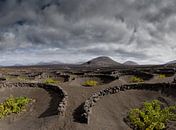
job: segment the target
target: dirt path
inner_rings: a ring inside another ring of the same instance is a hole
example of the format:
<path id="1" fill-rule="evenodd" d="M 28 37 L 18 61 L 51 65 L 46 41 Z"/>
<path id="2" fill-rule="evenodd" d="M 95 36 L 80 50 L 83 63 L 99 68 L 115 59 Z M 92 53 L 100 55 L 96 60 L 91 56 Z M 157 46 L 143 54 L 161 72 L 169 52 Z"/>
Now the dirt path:
<path id="1" fill-rule="evenodd" d="M 77 119 L 79 115 L 78 116 L 79 110 L 79 108 L 81 104 L 85 102 L 85 100 L 89 98 L 92 94 L 102 89 L 114 86 L 115 85 L 120 85 L 124 83 L 116 79 L 116 81 L 111 82 L 111 83 L 99 86 L 91 87 L 84 87 L 80 85 L 80 86 L 71 85 L 70 83 L 61 84 L 61 86 L 66 92 L 67 90 L 68 96 L 69 94 L 68 104 L 65 117 L 62 121 L 63 122 L 60 126 L 59 128 L 62 130 L 71 130 L 71 129 L 75 130 L 87 129 L 84 127 L 88 125 L 80 123 Z"/>

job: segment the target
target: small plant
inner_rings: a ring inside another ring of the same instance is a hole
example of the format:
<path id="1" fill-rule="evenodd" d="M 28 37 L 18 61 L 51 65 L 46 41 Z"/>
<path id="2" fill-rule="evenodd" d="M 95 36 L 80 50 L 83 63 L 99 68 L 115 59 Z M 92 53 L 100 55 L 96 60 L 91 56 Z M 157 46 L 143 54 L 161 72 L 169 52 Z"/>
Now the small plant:
<path id="1" fill-rule="evenodd" d="M 130 122 L 134 127 L 135 129 L 142 130 L 161 130 L 166 129 L 167 120 L 168 121 L 176 121 L 176 115 L 175 110 L 176 112 L 176 106 L 172 106 L 166 107 L 164 108 L 162 103 L 161 102 L 157 100 L 154 100 L 150 102 L 145 102 L 142 107 L 141 109 L 133 109 L 129 112 L 128 117 L 130 121 Z"/>
<path id="2" fill-rule="evenodd" d="M 45 80 L 44 83 L 47 84 L 57 84 L 59 82 L 51 78 L 49 78 Z"/>
<path id="3" fill-rule="evenodd" d="M 132 77 L 131 77 L 130 81 L 134 83 L 143 82 L 145 81 L 139 77 L 135 76 L 134 76 Z"/>
<path id="4" fill-rule="evenodd" d="M 166 78 L 166 75 L 164 74 L 160 74 L 159 77 L 161 79 Z"/>
<path id="5" fill-rule="evenodd" d="M 88 80 L 84 82 L 83 85 L 84 86 L 88 86 L 92 87 L 93 86 L 97 86 L 98 82 L 94 80 Z"/>
<path id="6" fill-rule="evenodd" d="M 26 109 L 26 105 L 32 100 L 26 97 L 17 97 L 15 98 L 11 96 L 12 97 L 7 98 L 4 102 L 0 104 L 0 119 L 1 119 L 7 116 L 8 115 L 13 114 L 11 113 L 15 113 L 16 114 L 22 112 L 20 111 L 25 111 Z"/>
<path id="7" fill-rule="evenodd" d="M 24 82 L 28 81 L 27 77 L 21 76 L 16 78 L 19 79 L 17 80 Z"/>

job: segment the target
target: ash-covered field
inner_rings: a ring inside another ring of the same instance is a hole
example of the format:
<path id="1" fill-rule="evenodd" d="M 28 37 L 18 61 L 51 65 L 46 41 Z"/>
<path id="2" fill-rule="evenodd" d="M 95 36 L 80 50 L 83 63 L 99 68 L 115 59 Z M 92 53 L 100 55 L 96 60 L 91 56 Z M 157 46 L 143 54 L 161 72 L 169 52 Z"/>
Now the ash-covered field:
<path id="1" fill-rule="evenodd" d="M 50 65 L 44 66 L 8 67 L 0 68 L 0 102 L 3 102 L 8 96 L 26 96 L 36 100 L 26 108 L 27 110 L 18 114 L 13 114 L 3 118 L 0 121 L 0 129 L 5 130 L 73 130 L 132 130 L 133 128 L 128 125 L 124 120 L 127 116 L 129 111 L 134 108 L 141 107 L 142 103 L 146 101 L 151 101 L 155 99 L 159 100 L 167 106 L 172 105 L 176 105 L 175 99 L 176 97 L 175 91 L 176 87 L 176 66 L 167 66 L 163 65 L 157 66 L 146 66 L 134 65 L 136 66 L 123 65 L 105 66 L 101 67 L 96 65 L 92 66 L 83 64 L 84 65 Z M 176 129 L 176 122 L 167 123 L 167 130 Z"/>

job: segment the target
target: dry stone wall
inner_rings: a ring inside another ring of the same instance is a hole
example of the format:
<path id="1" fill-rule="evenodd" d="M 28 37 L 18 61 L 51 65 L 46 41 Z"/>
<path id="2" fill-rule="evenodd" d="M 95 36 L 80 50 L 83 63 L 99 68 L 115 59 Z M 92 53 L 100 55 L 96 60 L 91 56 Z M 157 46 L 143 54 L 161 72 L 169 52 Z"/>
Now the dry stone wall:
<path id="1" fill-rule="evenodd" d="M 161 91 L 161 93 L 164 93 L 168 95 L 175 96 L 176 88 L 176 84 L 163 83 L 153 84 L 148 84 L 145 83 L 141 84 L 134 84 L 118 86 L 112 87 L 105 89 L 102 90 L 98 92 L 93 94 L 90 98 L 86 100 L 84 104 L 82 110 L 83 108 L 83 113 L 81 115 L 81 121 L 85 123 L 89 124 L 90 120 L 90 114 L 91 116 L 93 105 L 94 107 L 96 103 L 103 97 L 107 95 L 114 94 L 115 94 L 121 91 L 125 91 L 133 89 L 144 90 Z"/>
<path id="2" fill-rule="evenodd" d="M 65 114 L 65 113 L 67 105 L 68 95 L 62 88 L 58 86 L 50 85 L 39 83 L 0 83 L 0 88 L 6 87 L 5 88 L 20 87 L 27 87 L 38 88 L 42 88 L 46 90 L 50 90 L 55 92 L 59 94 L 59 96 L 61 99 L 60 103 L 59 101 L 58 112 L 58 116 L 59 114 L 62 118 Z"/>

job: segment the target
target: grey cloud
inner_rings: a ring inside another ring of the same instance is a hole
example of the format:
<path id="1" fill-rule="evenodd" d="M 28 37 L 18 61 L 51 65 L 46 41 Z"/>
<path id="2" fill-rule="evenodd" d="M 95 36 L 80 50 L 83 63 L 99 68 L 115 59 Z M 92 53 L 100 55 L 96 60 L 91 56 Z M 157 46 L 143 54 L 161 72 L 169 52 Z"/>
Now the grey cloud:
<path id="1" fill-rule="evenodd" d="M 144 58 L 145 59 L 149 57 L 144 53 L 135 52 L 131 51 L 133 52 L 126 51 L 128 50 L 119 49 L 114 51 L 117 53 L 118 53 L 118 54 L 123 56 L 124 57 L 129 57 L 127 58 L 135 57 L 136 59 L 140 59 Z"/>
<path id="2" fill-rule="evenodd" d="M 0 0 L 0 54 L 4 53 L 10 50 L 12 57 L 18 50 L 23 50 L 24 57 L 29 53 L 36 55 L 36 61 L 42 55 L 48 54 L 52 58 L 60 55 L 74 55 L 80 60 L 79 56 L 83 55 L 87 58 L 98 55 L 108 55 L 117 58 L 117 60 L 133 57 L 140 62 L 149 63 L 147 62 L 159 61 L 163 62 L 166 60 L 171 60 L 176 54 L 174 49 L 170 49 L 175 46 L 176 18 L 176 1 L 174 0 L 117 0 L 44 0 Z M 162 52 L 167 51 L 168 55 L 164 56 Z M 54 50 L 58 50 L 63 53 L 60 53 Z M 152 51 L 154 55 L 150 55 Z M 69 62 L 69 56 L 68 57 L 67 56 Z"/>

